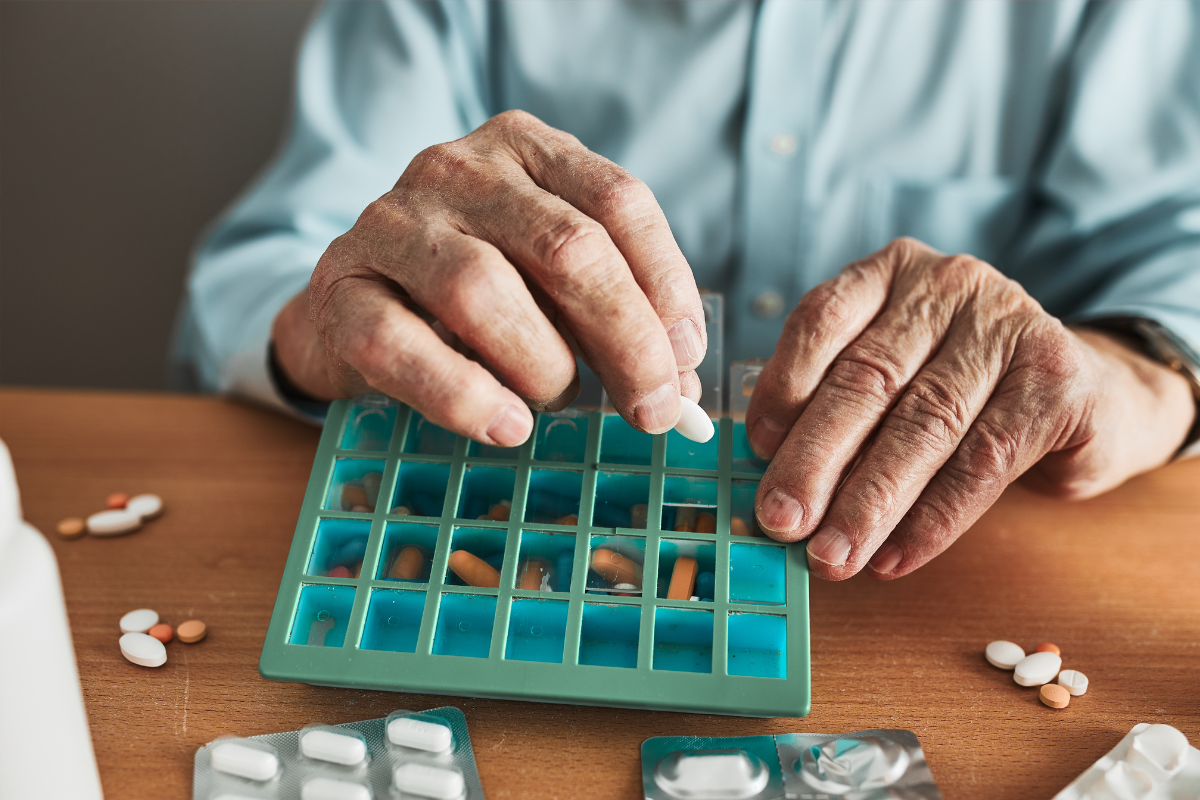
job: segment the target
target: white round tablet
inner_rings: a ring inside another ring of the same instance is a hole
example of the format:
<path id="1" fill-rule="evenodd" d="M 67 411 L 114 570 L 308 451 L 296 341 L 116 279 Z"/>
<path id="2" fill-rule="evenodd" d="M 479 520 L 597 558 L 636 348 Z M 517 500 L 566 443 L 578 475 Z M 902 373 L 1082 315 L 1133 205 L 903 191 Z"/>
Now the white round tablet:
<path id="1" fill-rule="evenodd" d="M 1012 670 L 1026 655 L 1022 648 L 1016 644 L 1008 641 L 998 640 L 988 644 L 985 651 L 985 656 L 988 662 L 999 669 Z"/>
<path id="2" fill-rule="evenodd" d="M 1061 656 L 1052 652 L 1037 652 L 1026 657 L 1016 664 L 1014 671 L 1014 681 L 1023 686 L 1040 686 L 1052 681 L 1061 669 Z"/>
<path id="3" fill-rule="evenodd" d="M 1086 675 L 1076 670 L 1062 670 L 1058 676 L 1057 683 L 1065 688 L 1073 696 L 1080 696 L 1086 693 L 1089 681 Z"/>
<path id="4" fill-rule="evenodd" d="M 89 516 L 86 521 L 88 533 L 97 536 L 117 536 L 138 530 L 142 524 L 141 517 L 127 509 L 112 509 L 96 513 Z"/>
<path id="5" fill-rule="evenodd" d="M 160 618 L 156 611 L 144 608 L 131 611 L 124 615 L 119 622 L 119 626 L 122 633 L 145 633 L 152 627 L 160 622 Z"/>
<path id="6" fill-rule="evenodd" d="M 127 502 L 125 509 L 137 515 L 142 520 L 152 519 L 160 515 L 163 509 L 163 500 L 156 494 L 140 494 L 133 497 Z"/>
<path id="7" fill-rule="evenodd" d="M 681 395 L 679 399 L 681 412 L 679 419 L 674 428 L 678 433 L 691 440 L 702 443 L 710 440 L 713 436 L 715 431 L 714 426 L 707 413 L 698 404 L 686 397 Z"/>
<path id="8" fill-rule="evenodd" d="M 135 664 L 147 667 L 158 667 L 164 664 L 167 659 L 166 648 L 162 642 L 144 633 L 133 632 L 124 634 L 120 638 L 119 643 L 122 654 L 126 659 Z"/>

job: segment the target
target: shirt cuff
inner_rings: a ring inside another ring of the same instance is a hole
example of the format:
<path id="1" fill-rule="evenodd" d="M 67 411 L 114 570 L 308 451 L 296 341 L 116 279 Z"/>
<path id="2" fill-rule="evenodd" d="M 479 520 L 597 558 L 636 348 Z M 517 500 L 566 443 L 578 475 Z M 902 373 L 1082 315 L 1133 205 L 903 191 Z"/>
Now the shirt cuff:
<path id="1" fill-rule="evenodd" d="M 288 397 L 286 391 L 292 387 L 289 381 L 285 386 L 276 383 L 275 373 L 286 382 L 286 377 L 274 362 L 273 346 L 270 340 L 266 340 L 249 349 L 237 353 L 228 359 L 222 372 L 221 391 L 244 398 L 314 425 L 323 425 L 328 407 L 327 403 Z"/>

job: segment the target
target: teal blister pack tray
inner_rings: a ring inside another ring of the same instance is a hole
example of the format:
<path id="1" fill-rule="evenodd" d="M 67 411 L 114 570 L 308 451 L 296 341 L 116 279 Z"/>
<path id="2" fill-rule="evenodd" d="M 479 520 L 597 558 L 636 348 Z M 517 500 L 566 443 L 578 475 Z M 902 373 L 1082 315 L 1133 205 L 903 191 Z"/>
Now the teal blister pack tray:
<path id="1" fill-rule="evenodd" d="M 378 398 L 336 401 L 330 407 L 263 649 L 259 672 L 270 679 L 369 689 L 766 717 L 803 717 L 810 709 L 808 576 L 803 547 L 786 547 L 759 534 L 754 525 L 753 500 L 765 463 L 753 456 L 741 421 L 720 418 L 714 439 L 699 445 L 673 431 L 656 437 L 636 431 L 618 416 L 597 411 L 539 416 L 533 437 L 520 448 L 488 447 L 440 429 L 408 407 Z M 601 561 L 620 565 L 622 577 L 590 568 Z M 463 563 L 487 577 L 462 580 Z M 682 584 L 691 596 L 673 600 Z"/>

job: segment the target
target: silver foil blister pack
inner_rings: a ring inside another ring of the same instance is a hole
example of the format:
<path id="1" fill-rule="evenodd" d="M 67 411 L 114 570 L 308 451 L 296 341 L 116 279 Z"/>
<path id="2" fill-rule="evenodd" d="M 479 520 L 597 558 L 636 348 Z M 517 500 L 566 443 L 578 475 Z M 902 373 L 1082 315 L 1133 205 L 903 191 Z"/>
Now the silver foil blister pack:
<path id="1" fill-rule="evenodd" d="M 916 736 L 912 731 L 896 729 L 873 729 L 844 734 L 818 734 L 800 733 L 743 737 L 653 737 L 642 744 L 644 794 L 647 800 L 901 800 L 942 800 Z"/>
<path id="2" fill-rule="evenodd" d="M 194 759 L 193 800 L 447 800 L 483 800 L 483 793 L 464 715 L 457 707 L 442 707 L 422 712 L 396 711 L 386 717 L 337 725 L 310 725 L 300 730 L 242 738 L 222 737 L 199 748 Z"/>

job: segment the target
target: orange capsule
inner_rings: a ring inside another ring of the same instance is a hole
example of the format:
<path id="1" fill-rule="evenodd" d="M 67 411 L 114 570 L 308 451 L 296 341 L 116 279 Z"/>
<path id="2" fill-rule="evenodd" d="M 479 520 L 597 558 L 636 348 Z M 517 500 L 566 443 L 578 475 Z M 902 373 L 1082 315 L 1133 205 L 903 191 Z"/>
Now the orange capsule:
<path id="1" fill-rule="evenodd" d="M 667 597 L 674 600 L 688 600 L 692 597 L 698 570 L 697 562 L 689 557 L 679 557 L 674 564 Z"/>
<path id="2" fill-rule="evenodd" d="M 168 624 L 164 623 L 160 623 L 153 626 L 147 630 L 147 634 L 165 644 L 171 641 L 174 636 L 174 629 Z"/>
<path id="3" fill-rule="evenodd" d="M 411 516 L 412 514 L 411 510 L 407 506 L 399 505 L 391 509 L 390 514 L 394 515 Z"/>
<path id="4" fill-rule="evenodd" d="M 57 523 L 56 530 L 61 537 L 67 539 L 76 539 L 81 537 L 87 532 L 86 523 L 82 518 L 74 517 L 64 519 Z"/>
<path id="5" fill-rule="evenodd" d="M 518 589 L 532 591 L 540 591 L 548 571 L 548 565 L 544 560 L 536 558 L 526 559 L 521 566 Z"/>
<path id="6" fill-rule="evenodd" d="M 749 536 L 750 534 L 749 530 L 744 520 L 738 517 L 733 517 L 730 521 L 730 531 L 731 535 L 740 536 Z"/>
<path id="7" fill-rule="evenodd" d="M 341 509 L 345 511 L 355 511 L 361 508 L 368 512 L 372 510 L 372 506 L 369 503 L 366 490 L 362 485 L 348 483 L 343 486 L 340 497 Z"/>
<path id="8" fill-rule="evenodd" d="M 558 519 L 555 524 L 572 526 L 578 524 L 578 515 L 574 514 L 569 514 Z"/>
<path id="9" fill-rule="evenodd" d="M 677 507 L 675 511 L 674 526 L 674 531 L 679 532 L 693 532 L 695 529 L 696 510 L 692 507 Z"/>
<path id="10" fill-rule="evenodd" d="M 1044 642 L 1037 645 L 1034 652 L 1050 652 L 1055 654 L 1061 656 L 1061 650 L 1057 645 L 1048 642 Z"/>
<path id="11" fill-rule="evenodd" d="M 337 578 L 350 578 L 352 575 L 350 570 L 346 566 L 340 565 L 334 567 L 326 572 L 326 577 Z"/>
<path id="12" fill-rule="evenodd" d="M 488 513 L 487 517 L 495 521 L 508 521 L 510 517 L 511 507 L 511 501 L 503 500 L 492 506 Z"/>
<path id="13" fill-rule="evenodd" d="M 393 579 L 410 580 L 418 580 L 423 573 L 425 561 L 425 556 L 420 547 L 410 545 L 402 549 L 392 566 L 388 576 Z"/>
<path id="14" fill-rule="evenodd" d="M 496 588 L 500 586 L 500 573 L 480 558 L 465 550 L 458 550 L 451 553 L 449 559 L 449 567 L 460 579 L 470 586 Z"/>
<path id="15" fill-rule="evenodd" d="M 129 493 L 117 492 L 109 495 L 106 499 L 106 507 L 109 509 L 123 509 L 128 504 L 130 497 Z"/>
<path id="16" fill-rule="evenodd" d="M 628 584 L 636 588 L 641 587 L 641 566 L 627 557 L 618 552 L 602 548 L 593 551 L 591 561 L 591 568 L 603 578 L 612 584 Z"/>
<path id="17" fill-rule="evenodd" d="M 716 533 L 716 517 L 712 513 L 706 512 L 702 512 L 696 515 L 694 527 L 694 532 L 701 533 Z"/>

